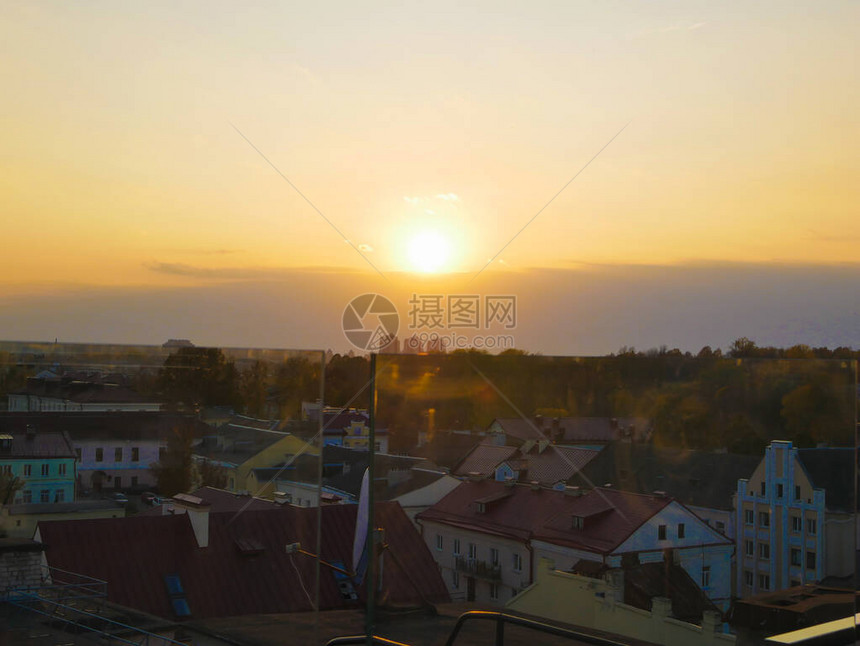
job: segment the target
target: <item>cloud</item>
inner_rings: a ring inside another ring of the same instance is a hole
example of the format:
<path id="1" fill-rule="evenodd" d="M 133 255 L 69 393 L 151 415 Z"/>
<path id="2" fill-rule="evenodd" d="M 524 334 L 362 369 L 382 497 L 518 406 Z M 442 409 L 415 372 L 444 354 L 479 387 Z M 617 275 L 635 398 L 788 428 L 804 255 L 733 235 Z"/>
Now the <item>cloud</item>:
<path id="1" fill-rule="evenodd" d="M 437 194 L 435 198 L 447 201 L 459 201 L 459 196 L 453 193 L 447 193 L 445 194 Z"/>
<path id="2" fill-rule="evenodd" d="M 364 243 L 358 245 L 358 247 L 359 251 L 364 252 L 372 252 L 375 250 L 374 249 L 371 245 Z"/>
<path id="3" fill-rule="evenodd" d="M 404 196 L 404 200 L 408 203 L 415 205 L 421 202 L 423 198 L 419 197 L 412 197 Z"/>

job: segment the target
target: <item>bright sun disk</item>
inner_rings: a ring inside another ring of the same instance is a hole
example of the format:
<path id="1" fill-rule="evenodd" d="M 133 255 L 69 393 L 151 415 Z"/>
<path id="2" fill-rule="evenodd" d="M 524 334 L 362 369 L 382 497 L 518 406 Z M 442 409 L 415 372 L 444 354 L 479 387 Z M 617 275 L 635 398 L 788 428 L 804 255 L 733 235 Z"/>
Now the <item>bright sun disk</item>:
<path id="1" fill-rule="evenodd" d="M 416 234 L 410 239 L 407 249 L 408 259 L 415 270 L 427 273 L 431 273 L 439 271 L 445 267 L 450 253 L 450 246 L 448 240 L 437 231 L 425 230 Z"/>

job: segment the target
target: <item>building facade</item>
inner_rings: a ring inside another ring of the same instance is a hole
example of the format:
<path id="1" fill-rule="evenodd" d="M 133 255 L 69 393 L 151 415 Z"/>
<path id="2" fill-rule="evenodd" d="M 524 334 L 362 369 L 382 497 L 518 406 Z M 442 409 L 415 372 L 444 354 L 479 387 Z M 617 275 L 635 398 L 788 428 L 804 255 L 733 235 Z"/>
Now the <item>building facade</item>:
<path id="1" fill-rule="evenodd" d="M 798 449 L 789 441 L 773 440 L 766 449 L 764 458 L 749 478 L 738 480 L 736 503 L 737 553 L 736 589 L 739 598 L 822 580 L 828 576 L 840 577 L 850 575 L 854 566 L 854 528 L 850 500 L 853 496 L 854 449 Z"/>
<path id="2" fill-rule="evenodd" d="M 31 426 L 27 431 L 15 433 L 0 432 L 0 471 L 8 477 L 17 478 L 21 487 L 15 492 L 13 502 L 19 504 L 69 502 L 74 501 L 76 474 L 75 456 L 68 435 L 64 433 L 37 432 Z"/>

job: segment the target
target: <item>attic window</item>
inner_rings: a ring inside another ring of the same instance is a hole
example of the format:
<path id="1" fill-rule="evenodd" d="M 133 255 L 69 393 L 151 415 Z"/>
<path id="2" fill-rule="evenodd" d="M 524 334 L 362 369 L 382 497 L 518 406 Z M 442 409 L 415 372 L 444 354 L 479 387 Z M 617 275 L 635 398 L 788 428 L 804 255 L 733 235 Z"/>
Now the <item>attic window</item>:
<path id="1" fill-rule="evenodd" d="M 239 538 L 234 541 L 234 544 L 242 556 L 255 556 L 265 551 L 265 547 L 259 542 L 253 539 L 247 538 Z"/>
<path id="2" fill-rule="evenodd" d="M 487 504 L 484 502 L 477 502 L 477 513 L 482 514 L 486 512 Z"/>
<path id="3" fill-rule="evenodd" d="M 585 518 L 581 516 L 573 516 L 572 523 L 572 528 L 575 529 L 580 530 L 584 529 L 585 522 Z"/>
<path id="4" fill-rule="evenodd" d="M 191 612 L 181 580 L 178 574 L 165 575 L 164 578 L 168 593 L 170 603 L 176 617 L 187 617 L 191 616 Z"/>

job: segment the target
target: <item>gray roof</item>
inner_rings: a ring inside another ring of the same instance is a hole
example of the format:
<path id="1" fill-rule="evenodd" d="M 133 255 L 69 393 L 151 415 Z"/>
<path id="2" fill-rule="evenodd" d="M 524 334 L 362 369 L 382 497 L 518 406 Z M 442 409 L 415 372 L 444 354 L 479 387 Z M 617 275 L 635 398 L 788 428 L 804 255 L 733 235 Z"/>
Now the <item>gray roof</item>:
<path id="1" fill-rule="evenodd" d="M 835 511 L 853 512 L 856 508 L 856 502 L 854 498 L 855 466 L 857 454 L 855 448 L 833 448 L 798 449 L 798 457 L 814 486 L 825 490 L 825 505 L 828 510 Z"/>
<path id="2" fill-rule="evenodd" d="M 683 504 L 722 510 L 732 510 L 732 496 L 737 490 L 737 481 L 742 478 L 749 478 L 762 459 L 758 456 L 668 448 L 625 442 L 614 442 L 603 449 L 598 456 L 586 465 L 574 480 L 576 484 L 583 487 L 602 486 L 609 484 L 618 489 L 648 494 L 657 491 L 663 491 Z"/>
<path id="3" fill-rule="evenodd" d="M 520 480 L 533 480 L 550 485 L 560 481 L 567 481 L 599 453 L 595 450 L 549 444 L 541 451 L 539 445 L 531 442 L 525 443 L 518 448 L 511 446 L 497 446 L 488 441 L 475 447 L 454 470 L 455 474 L 463 476 L 476 473 L 486 476 L 493 474 L 498 466 L 504 463 L 509 463 L 513 469 L 520 471 Z"/>
<path id="4" fill-rule="evenodd" d="M 7 459 L 46 458 L 75 458 L 75 453 L 68 435 L 64 432 L 8 432 L 0 425 L 0 432 L 6 439 L 2 440 L 9 443 L 8 449 L 0 447 L 0 460 Z"/>

